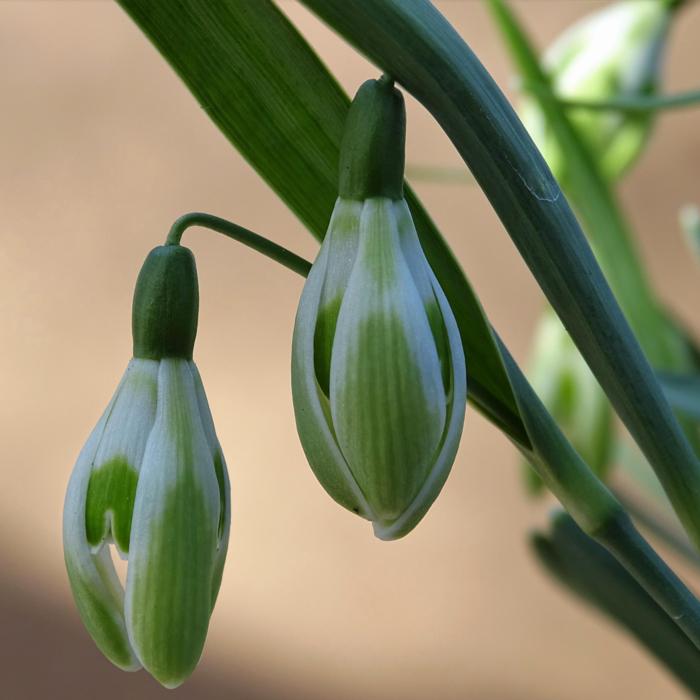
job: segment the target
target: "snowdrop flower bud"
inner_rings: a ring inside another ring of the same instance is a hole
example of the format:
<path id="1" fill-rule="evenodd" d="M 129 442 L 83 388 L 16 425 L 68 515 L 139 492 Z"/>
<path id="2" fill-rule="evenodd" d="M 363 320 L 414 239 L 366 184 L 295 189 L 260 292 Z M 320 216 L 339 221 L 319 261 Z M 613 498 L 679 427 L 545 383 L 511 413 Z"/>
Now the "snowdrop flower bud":
<path id="1" fill-rule="evenodd" d="M 113 397 L 77 459 L 67 490 L 64 512 L 64 554 L 72 591 L 83 622 L 99 648 L 114 664 L 128 671 L 143 667 L 166 687 L 177 687 L 194 669 L 202 652 L 211 613 L 220 584 L 229 533 L 230 509 L 227 471 L 198 370 L 191 359 L 199 310 L 195 261 L 189 249 L 174 245 L 155 248 L 148 256 L 137 281 L 133 309 L 134 355 Z M 108 550 L 111 544 L 128 563 L 125 591 L 118 578 Z"/>
<path id="2" fill-rule="evenodd" d="M 299 436 L 309 462 L 321 484 L 338 503 L 373 522 L 375 533 L 380 539 L 395 539 L 408 533 L 426 513 L 445 482 L 456 453 L 462 431 L 466 398 L 466 368 L 459 332 L 451 308 L 423 253 L 403 191 L 405 116 L 402 96 L 388 79 L 364 83 L 350 108 L 341 150 L 339 195 L 323 244 L 303 290 L 294 328 L 292 367 L 293 399 Z"/>
<path id="3" fill-rule="evenodd" d="M 544 55 L 544 64 L 551 78 L 555 94 L 562 98 L 601 101 L 622 97 L 635 97 L 653 94 L 658 90 L 659 74 L 671 17 L 676 3 L 671 0 L 623 0 L 601 10 L 570 27 Z M 611 181 L 620 177 L 642 151 L 652 126 L 653 112 L 631 113 L 582 109 L 568 109 L 569 116 L 599 161 L 603 172 Z M 560 182 L 565 183 L 567 177 L 565 157 L 547 126 L 545 117 L 533 99 L 527 99 L 521 113 L 523 121 Z"/>

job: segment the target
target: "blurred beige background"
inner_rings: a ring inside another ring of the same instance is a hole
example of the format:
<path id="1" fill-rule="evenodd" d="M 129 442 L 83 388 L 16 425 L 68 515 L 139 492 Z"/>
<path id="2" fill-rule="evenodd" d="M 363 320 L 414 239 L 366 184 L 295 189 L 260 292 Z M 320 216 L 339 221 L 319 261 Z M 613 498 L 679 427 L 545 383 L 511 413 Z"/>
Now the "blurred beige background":
<path id="1" fill-rule="evenodd" d="M 201 666 L 176 695 L 183 698 L 316 698 L 526 700 L 583 700 L 591 697 L 676 700 L 686 694 L 622 632 L 565 595 L 536 567 L 525 546 L 526 532 L 544 522 L 547 505 L 528 502 L 521 491 L 515 451 L 495 429 L 470 409 L 459 457 L 444 492 L 418 529 L 407 539 L 389 544 L 374 540 L 369 526 L 333 504 L 313 479 L 296 438 L 289 389 L 289 351 L 294 311 L 303 281 L 292 273 L 212 233 L 194 229 L 185 238 L 198 257 L 202 304 L 197 356 L 231 472 L 234 506 L 231 546 L 223 585 Z M 123 674 L 103 659 L 83 630 L 68 590 L 61 550 L 61 512 L 65 485 L 76 455 L 111 394 L 130 356 L 129 314 L 134 280 L 147 250 L 162 241 L 174 217 L 196 208 L 229 217 L 312 258 L 316 246 L 311 237 L 212 125 L 169 68 L 115 4 L 107 1 L 5 0 L 0 5 L 0 217 L 3 226 L 0 250 L 0 441 L 2 452 L 0 509 L 0 675 L 3 698 L 159 698 L 168 694 L 144 673 Z M 640 233 L 644 256 L 664 299 L 698 332 L 698 272 L 684 250 L 675 224 L 678 205 L 700 199 L 700 112 L 688 111 L 664 117 L 649 150 L 623 187 L 624 202 Z M 470 184 L 440 184 L 414 183 L 461 260 L 493 322 L 522 362 L 542 297 L 481 193 Z M 510 65 L 481 2 L 438 2 L 509 94 L 513 95 Z M 375 71 L 295 2 L 280 3 L 350 91 Z M 675 31 L 666 71 L 668 91 L 696 87 L 700 7 L 692 7 Z M 409 163 L 458 166 L 460 161 L 427 112 L 409 101 Z M 588 0 L 520 0 L 531 30 L 543 46 L 570 21 L 602 4 Z"/>

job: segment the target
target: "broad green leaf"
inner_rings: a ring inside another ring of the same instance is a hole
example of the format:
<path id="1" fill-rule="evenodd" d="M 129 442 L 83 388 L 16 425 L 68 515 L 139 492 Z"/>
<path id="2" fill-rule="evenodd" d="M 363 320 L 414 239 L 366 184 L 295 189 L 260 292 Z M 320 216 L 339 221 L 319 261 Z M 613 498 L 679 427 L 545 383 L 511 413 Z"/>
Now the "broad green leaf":
<path id="1" fill-rule="evenodd" d="M 324 236 L 337 194 L 339 146 L 349 99 L 295 28 L 270 0 L 181 0 L 171 3 L 142 0 L 118 0 L 181 77 L 212 120 L 319 240 Z M 407 196 L 426 256 L 436 273 L 458 321 L 468 363 L 470 396 L 475 405 L 516 442 L 527 448 L 528 439 L 518 415 L 509 384 L 480 304 L 454 257 L 415 195 L 408 189 Z"/>
<path id="2" fill-rule="evenodd" d="M 678 424 L 649 365 L 593 255 L 577 221 L 552 174 L 503 94 L 462 38 L 428 0 L 386 1 L 302 0 L 306 5 L 337 30 L 426 106 L 444 129 L 489 199 L 519 251 L 621 417 L 658 474 L 687 531 L 700 543 L 700 464 Z M 511 17 L 506 5 L 492 0 L 507 20 Z"/>

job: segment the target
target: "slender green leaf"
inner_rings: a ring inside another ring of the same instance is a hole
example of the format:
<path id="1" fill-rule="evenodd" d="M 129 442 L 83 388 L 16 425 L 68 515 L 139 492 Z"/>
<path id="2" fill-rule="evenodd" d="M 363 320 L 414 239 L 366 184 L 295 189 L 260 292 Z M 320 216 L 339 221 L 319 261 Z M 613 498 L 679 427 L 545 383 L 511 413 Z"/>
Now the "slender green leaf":
<path id="1" fill-rule="evenodd" d="M 567 109 L 586 109 L 594 111 L 615 111 L 631 113 L 639 113 L 695 107 L 700 105 L 700 91 L 695 90 L 673 95 L 663 95 L 621 96 L 617 98 L 604 101 L 599 101 L 579 99 L 560 99 L 560 103 Z"/>
<path id="2" fill-rule="evenodd" d="M 475 176 L 520 252 L 618 412 L 660 478 L 688 532 L 700 544 L 700 464 L 676 420 L 655 377 L 605 279 L 566 200 L 543 159 L 499 88 L 460 36 L 428 0 L 357 0 L 351 4 L 341 0 L 302 0 L 307 5 L 419 99 L 437 119 Z M 496 6 L 507 13 L 505 5 Z"/>
<path id="3" fill-rule="evenodd" d="M 180 0 L 165 3 L 146 0 L 119 0 L 121 4 L 177 72 L 218 127 L 318 238 L 323 238 L 337 193 L 339 143 L 349 100 L 300 34 L 269 0 Z M 529 445 L 509 384 L 480 304 L 443 238 L 414 194 L 408 189 L 407 196 L 426 256 L 435 270 L 457 318 L 468 361 L 470 400 L 518 444 Z"/>

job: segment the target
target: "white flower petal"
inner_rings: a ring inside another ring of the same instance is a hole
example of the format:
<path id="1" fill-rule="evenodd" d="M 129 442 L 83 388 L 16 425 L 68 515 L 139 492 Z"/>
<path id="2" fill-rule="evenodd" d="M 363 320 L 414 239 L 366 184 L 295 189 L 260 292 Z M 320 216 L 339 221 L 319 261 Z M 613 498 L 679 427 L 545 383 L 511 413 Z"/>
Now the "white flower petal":
<path id="1" fill-rule="evenodd" d="M 345 507 L 371 520 L 373 515 L 364 495 L 355 480 L 338 447 L 330 422 L 330 410 L 327 399 L 318 383 L 315 362 L 315 336 L 319 307 L 328 265 L 328 245 L 322 245 L 319 254 L 304 286 L 295 321 L 292 352 L 292 390 L 297 428 L 302 445 L 310 465 L 319 481 L 333 499 Z"/>
<path id="2" fill-rule="evenodd" d="M 202 651 L 211 612 L 213 580 L 217 563 L 219 542 L 218 529 L 220 506 L 219 490 L 212 455 L 202 423 L 192 370 L 188 361 L 179 359 L 162 359 L 159 370 L 157 415 L 144 454 L 134 507 L 126 591 L 125 614 L 130 641 L 145 668 L 166 687 L 176 687 L 194 670 Z"/>
<path id="3" fill-rule="evenodd" d="M 107 548 L 93 555 L 86 534 L 86 516 L 85 505 L 93 462 L 108 419 L 121 389 L 121 383 L 112 400 L 82 450 L 72 473 L 68 486 L 64 505 L 63 528 L 64 557 L 73 594 L 83 622 L 97 645 L 107 658 L 122 669 L 130 671 L 137 670 L 140 665 L 130 645 L 125 626 L 123 610 L 123 591 L 112 562 Z"/>

